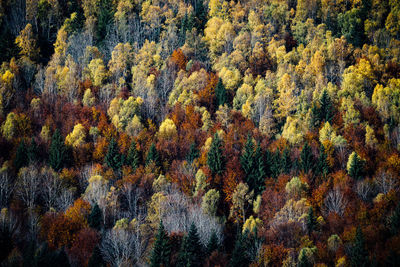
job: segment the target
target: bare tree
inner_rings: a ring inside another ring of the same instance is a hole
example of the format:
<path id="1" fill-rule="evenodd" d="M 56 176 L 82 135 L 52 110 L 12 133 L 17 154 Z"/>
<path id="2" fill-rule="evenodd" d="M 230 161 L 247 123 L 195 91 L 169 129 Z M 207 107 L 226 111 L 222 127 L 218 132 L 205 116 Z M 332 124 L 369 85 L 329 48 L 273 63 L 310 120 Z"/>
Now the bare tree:
<path id="1" fill-rule="evenodd" d="M 46 207 L 48 211 L 50 208 L 54 208 L 56 206 L 57 200 L 63 189 L 62 184 L 60 179 L 57 175 L 52 169 L 48 168 L 43 168 L 41 171 L 41 176 L 42 184 L 41 188 L 42 194 L 43 199 L 45 203 L 45 207 Z"/>
<path id="2" fill-rule="evenodd" d="M 140 258 L 143 254 L 144 250 L 143 250 L 140 233 L 139 231 L 132 231 L 128 229 L 114 228 L 106 233 L 102 242 L 101 247 L 101 251 L 103 256 L 105 260 L 113 266 L 119 267 L 122 266 L 138 266 L 140 262 Z"/>
<path id="3" fill-rule="evenodd" d="M 8 173 L 4 171 L 5 172 L 0 173 L 0 207 L 6 207 L 8 206 L 8 202 L 12 193 L 14 189 L 14 186 L 11 181 L 10 177 Z"/>
<path id="4" fill-rule="evenodd" d="M 59 196 L 56 201 L 57 210 L 64 211 L 73 204 L 74 198 L 74 194 L 73 190 L 69 189 L 64 189 Z"/>
<path id="5" fill-rule="evenodd" d="M 324 201 L 325 207 L 325 212 L 327 215 L 332 212 L 336 213 L 339 215 L 343 215 L 348 202 L 347 201 L 344 196 L 343 192 L 337 187 L 336 188 L 330 191 Z"/>
<path id="6" fill-rule="evenodd" d="M 121 192 L 122 196 L 126 202 L 127 207 L 130 219 L 131 218 L 136 218 L 138 215 L 139 211 L 138 202 L 140 199 L 143 191 L 130 182 L 124 182 L 122 185 Z"/>
<path id="7" fill-rule="evenodd" d="M 32 209 L 39 195 L 40 191 L 40 187 L 41 181 L 40 176 L 37 170 L 34 166 L 28 166 L 30 167 L 25 167 L 21 169 L 18 175 L 17 186 L 17 194 L 21 201 L 30 209 Z"/>
<path id="8" fill-rule="evenodd" d="M 398 189 L 398 184 L 396 180 L 393 176 L 392 174 L 382 171 L 375 178 L 375 182 L 377 186 L 380 193 L 386 194 L 393 190 L 397 191 Z"/>
<path id="9" fill-rule="evenodd" d="M 372 192 L 372 186 L 371 186 L 369 181 L 359 181 L 356 186 L 355 191 L 360 197 L 362 199 L 365 201 L 368 200 L 369 197 Z"/>

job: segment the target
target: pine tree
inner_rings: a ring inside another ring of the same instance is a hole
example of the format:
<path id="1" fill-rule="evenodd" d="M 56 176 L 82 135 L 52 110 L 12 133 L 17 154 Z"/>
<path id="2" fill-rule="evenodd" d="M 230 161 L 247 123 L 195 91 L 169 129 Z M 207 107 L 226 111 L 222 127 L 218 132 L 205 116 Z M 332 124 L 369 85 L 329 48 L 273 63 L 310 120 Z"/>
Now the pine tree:
<path id="1" fill-rule="evenodd" d="M 195 20 L 195 26 L 200 34 L 204 29 L 205 25 L 207 21 L 207 9 L 204 5 L 203 0 L 199 0 L 201 1 L 195 1 L 196 5 L 194 5 L 194 10 L 195 16 L 194 14 Z"/>
<path id="2" fill-rule="evenodd" d="M 320 113 L 319 111 L 320 115 L 319 117 L 321 123 L 323 121 L 331 123 L 333 116 L 334 112 L 333 108 L 333 104 L 327 91 L 328 90 L 324 90 L 320 99 L 320 106 L 321 104 Z"/>
<path id="3" fill-rule="evenodd" d="M 193 142 L 190 147 L 189 151 L 186 158 L 189 163 L 192 163 L 195 159 L 199 157 L 199 151 L 195 142 Z"/>
<path id="4" fill-rule="evenodd" d="M 317 223 L 316 219 L 314 215 L 313 208 L 311 207 L 310 206 L 309 211 L 306 220 L 307 229 L 309 234 L 310 234 L 315 230 Z"/>
<path id="5" fill-rule="evenodd" d="M 239 231 L 232 254 L 229 266 L 233 267 L 237 267 L 248 266 L 250 262 L 246 249 L 247 241 L 247 233 L 246 233 L 242 235 Z"/>
<path id="6" fill-rule="evenodd" d="M 28 148 L 27 147 L 27 152 L 29 163 L 32 163 L 38 161 L 39 157 L 39 150 L 36 142 L 34 138 L 32 136 L 31 142 Z"/>
<path id="7" fill-rule="evenodd" d="M 207 245 L 207 251 L 208 255 L 211 255 L 211 253 L 218 249 L 219 245 L 218 238 L 214 230 L 211 235 L 210 239 Z"/>
<path id="8" fill-rule="evenodd" d="M 28 163 L 28 152 L 24 141 L 22 140 L 19 145 L 16 152 L 14 163 L 15 168 L 17 171 L 22 167 L 26 166 Z"/>
<path id="9" fill-rule="evenodd" d="M 393 213 L 389 218 L 389 229 L 392 235 L 396 235 L 399 231 L 400 227 L 400 202 L 396 207 Z"/>
<path id="10" fill-rule="evenodd" d="M 354 152 L 350 155 L 349 160 L 347 165 L 347 169 L 349 174 L 353 179 L 358 180 L 362 178 L 363 176 L 364 161 L 360 158 L 356 152 Z"/>
<path id="11" fill-rule="evenodd" d="M 158 166 L 160 162 L 160 158 L 157 150 L 154 143 L 152 143 L 147 154 L 146 163 L 146 165 L 151 164 L 149 163 L 153 162 Z"/>
<path id="12" fill-rule="evenodd" d="M 96 230 L 100 230 L 102 225 L 102 212 L 97 203 L 92 207 L 92 208 L 88 218 L 88 223 L 90 227 L 96 229 Z"/>
<path id="13" fill-rule="evenodd" d="M 302 170 L 306 173 L 308 173 L 312 168 L 313 164 L 313 160 L 312 155 L 311 148 L 308 144 L 308 142 L 306 142 L 303 147 L 300 156 L 300 165 Z"/>
<path id="14" fill-rule="evenodd" d="M 280 165 L 281 169 L 280 171 L 283 173 L 289 174 L 291 170 L 292 164 L 291 165 L 290 150 L 287 148 L 286 147 L 283 151 L 282 156 L 280 161 Z M 279 177 L 279 174 L 278 175 Z"/>
<path id="15" fill-rule="evenodd" d="M 255 186 L 254 191 L 256 196 L 260 194 L 264 191 L 265 187 L 265 182 L 264 180 L 266 176 L 265 165 L 265 163 L 260 145 L 258 143 L 255 153 L 255 166 L 254 170 L 255 174 L 254 176 L 255 182 Z"/>
<path id="16" fill-rule="evenodd" d="M 302 256 L 304 257 L 300 257 L 298 263 L 298 267 L 311 267 L 314 265 L 312 264 L 311 264 L 307 256 Z"/>
<path id="17" fill-rule="evenodd" d="M 126 160 L 128 165 L 132 167 L 133 171 L 135 171 L 139 165 L 140 163 L 140 157 L 139 152 L 136 147 L 136 142 L 134 141 L 133 140 L 128 151 L 127 160 Z"/>
<path id="18" fill-rule="evenodd" d="M 198 235 L 196 227 L 192 222 L 188 235 L 183 240 L 181 249 L 179 253 L 178 266 L 186 267 L 189 266 L 202 266 L 203 258 L 203 248 Z"/>
<path id="19" fill-rule="evenodd" d="M 271 158 L 271 165 L 270 169 L 271 175 L 273 178 L 277 178 L 280 174 L 282 169 L 281 164 L 281 156 L 279 150 L 277 149 L 276 151 L 272 153 Z"/>
<path id="20" fill-rule="evenodd" d="M 67 155 L 67 151 L 64 143 L 64 139 L 61 135 L 60 130 L 56 129 L 52 137 L 52 139 L 49 151 L 49 163 L 52 168 L 57 171 L 59 171 L 65 164 L 68 158 Z"/>
<path id="21" fill-rule="evenodd" d="M 168 236 L 165 231 L 162 221 L 160 221 L 160 223 L 153 250 L 151 255 L 150 262 L 150 266 L 153 267 L 163 266 L 165 267 L 169 266 L 171 249 L 169 243 Z"/>
<path id="22" fill-rule="evenodd" d="M 210 169 L 215 176 L 217 174 L 220 175 L 223 173 L 225 167 L 224 158 L 222 154 L 222 148 L 221 140 L 216 132 L 212 141 L 210 149 L 207 155 L 207 163 Z"/>
<path id="23" fill-rule="evenodd" d="M 93 251 L 92 255 L 91 256 L 88 263 L 88 267 L 100 267 L 105 266 L 101 253 L 100 248 L 97 246 L 96 246 Z"/>
<path id="24" fill-rule="evenodd" d="M 368 253 L 366 249 L 365 250 L 365 245 L 363 233 L 360 227 L 357 227 L 355 239 L 354 243 L 351 249 L 351 255 L 350 260 L 351 266 L 365 267 L 370 266 L 370 262 L 368 257 Z"/>
<path id="25" fill-rule="evenodd" d="M 108 31 L 107 32 L 107 27 L 109 27 L 113 21 L 114 16 L 114 12 L 112 2 L 111 0 L 100 0 L 99 5 L 100 5 L 98 18 L 97 31 L 97 40 L 100 44 L 104 39 Z"/>
<path id="26" fill-rule="evenodd" d="M 215 89 L 215 104 L 217 108 L 221 105 L 224 105 L 226 102 L 227 104 L 227 94 L 225 86 L 224 86 L 221 78 L 219 78 L 219 80 Z"/>
<path id="27" fill-rule="evenodd" d="M 254 160 L 255 153 L 254 148 L 254 144 L 252 139 L 250 135 L 248 135 L 244 150 L 240 158 L 240 162 L 243 170 L 247 177 L 251 174 L 254 168 L 255 163 Z M 251 183 L 248 178 L 247 184 L 251 187 L 253 187 L 249 185 L 253 183 Z"/>
<path id="28" fill-rule="evenodd" d="M 112 138 L 109 144 L 107 152 L 105 159 L 105 164 L 106 162 L 107 166 L 111 168 L 115 171 L 119 170 L 122 166 L 123 160 L 123 158 L 120 152 L 119 153 L 119 148 L 117 142 Z"/>
<path id="29" fill-rule="evenodd" d="M 320 150 L 320 152 L 318 162 L 316 166 L 316 174 L 319 174 L 324 176 L 325 177 L 329 172 L 330 167 L 329 164 L 326 152 L 325 153 L 325 149 L 323 145 L 321 145 Z"/>

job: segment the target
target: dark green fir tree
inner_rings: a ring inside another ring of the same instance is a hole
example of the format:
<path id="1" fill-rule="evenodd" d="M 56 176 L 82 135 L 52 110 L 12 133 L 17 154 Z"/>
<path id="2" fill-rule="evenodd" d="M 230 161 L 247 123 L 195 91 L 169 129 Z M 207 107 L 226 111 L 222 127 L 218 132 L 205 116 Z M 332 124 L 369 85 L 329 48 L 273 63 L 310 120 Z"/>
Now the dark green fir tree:
<path id="1" fill-rule="evenodd" d="M 52 139 L 49 151 L 49 163 L 52 168 L 57 171 L 59 171 L 66 163 L 68 159 L 68 152 L 66 148 L 64 143 L 64 139 L 61 135 L 60 130 L 56 129 L 52 137 Z"/>
<path id="2" fill-rule="evenodd" d="M 198 235 L 196 226 L 192 223 L 187 236 L 184 237 L 180 251 L 179 250 L 178 262 L 177 266 L 181 267 L 185 267 L 189 266 L 198 267 L 202 266 L 204 253 L 203 252 L 203 247 L 201 243 Z"/>
<path id="3" fill-rule="evenodd" d="M 103 218 L 101 209 L 100 208 L 97 203 L 91 208 L 91 211 L 88 218 L 88 223 L 90 227 L 96 229 L 96 230 L 100 230 L 102 225 Z"/>
<path id="4" fill-rule="evenodd" d="M 192 163 L 195 159 L 199 157 L 199 151 L 197 147 L 196 142 L 192 142 L 191 146 L 190 147 L 189 151 L 186 157 L 186 160 L 190 163 Z"/>
<path id="5" fill-rule="evenodd" d="M 308 173 L 311 169 L 312 171 L 313 164 L 313 160 L 311 148 L 308 144 L 308 142 L 305 142 L 300 155 L 300 166 L 302 170 L 306 173 Z"/>
<path id="6" fill-rule="evenodd" d="M 119 170 L 122 166 L 123 161 L 123 157 L 120 152 L 119 149 L 119 147 L 117 143 L 114 138 L 112 138 L 108 146 L 107 154 L 106 154 L 105 158 L 105 162 L 107 165 L 107 166 L 111 168 L 115 171 Z"/>
<path id="7" fill-rule="evenodd" d="M 133 171 L 135 171 L 138 167 L 140 163 L 140 155 L 138 150 L 137 149 L 135 140 L 134 142 L 133 140 L 128 151 L 128 152 L 126 160 L 127 165 L 131 166 Z"/>
<path id="8" fill-rule="evenodd" d="M 24 141 L 22 140 L 19 145 L 16 152 L 15 157 L 14 164 L 15 168 L 17 171 L 21 168 L 28 165 L 28 152 Z"/>
<path id="9" fill-rule="evenodd" d="M 159 166 L 160 162 L 160 157 L 158 152 L 156 148 L 154 143 L 152 143 L 147 154 L 146 162 L 146 166 L 147 165 L 153 162 L 156 166 Z"/>
<path id="10" fill-rule="evenodd" d="M 221 78 L 219 78 L 219 80 L 216 86 L 215 91 L 215 100 L 216 108 L 217 108 L 221 105 L 223 105 L 227 103 L 228 102 L 227 98 L 227 94 L 225 86 L 224 86 Z"/>
<path id="11" fill-rule="evenodd" d="M 29 163 L 33 163 L 38 161 L 39 159 L 39 149 L 37 144 L 34 138 L 32 137 L 29 147 L 27 148 L 27 152 Z"/>
<path id="12" fill-rule="evenodd" d="M 166 267 L 170 265 L 170 260 L 171 248 L 169 243 L 169 239 L 164 227 L 164 226 L 161 220 L 160 223 L 158 231 L 151 256 L 150 261 L 150 266 L 153 267 L 162 267 L 160 266 Z"/>
<path id="13" fill-rule="evenodd" d="M 365 244 L 364 237 L 363 233 L 360 227 L 357 227 L 354 243 L 352 247 L 351 246 L 350 261 L 351 266 L 364 267 L 370 266 L 370 261 L 368 256 L 368 252 L 365 248 Z"/>
<path id="14" fill-rule="evenodd" d="M 215 232 L 216 231 L 213 231 L 207 245 L 207 253 L 209 256 L 213 252 L 219 248 L 219 243 L 217 235 Z"/>
<path id="15" fill-rule="evenodd" d="M 217 133 L 216 132 L 212 141 L 211 146 L 207 155 L 207 164 L 214 176 L 215 175 L 221 175 L 223 172 L 225 168 L 225 164 L 224 159 L 222 152 L 222 142 Z"/>

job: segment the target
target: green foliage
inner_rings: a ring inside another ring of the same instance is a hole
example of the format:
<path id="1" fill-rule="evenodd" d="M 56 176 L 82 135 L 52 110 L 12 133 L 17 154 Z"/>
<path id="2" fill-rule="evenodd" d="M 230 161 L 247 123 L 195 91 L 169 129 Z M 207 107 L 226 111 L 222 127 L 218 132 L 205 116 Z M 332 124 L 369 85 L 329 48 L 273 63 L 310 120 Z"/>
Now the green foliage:
<path id="1" fill-rule="evenodd" d="M 317 164 L 316 163 L 315 174 L 319 175 L 323 175 L 325 177 L 329 172 L 330 168 L 327 155 L 325 151 L 325 147 L 322 145 L 321 144 L 320 151 L 320 152 Z"/>
<path id="2" fill-rule="evenodd" d="M 365 38 L 364 33 L 364 22 L 362 18 L 362 11 L 358 8 L 354 8 L 344 13 L 338 14 L 338 23 L 342 33 L 349 42 L 356 46 L 360 47 L 363 43 Z"/>
<path id="3" fill-rule="evenodd" d="M 221 104 L 222 106 L 228 102 L 226 88 L 225 90 L 225 86 L 224 86 L 221 78 L 219 78 L 219 80 L 215 89 L 215 103 L 216 107 L 219 107 Z"/>
<path id="4" fill-rule="evenodd" d="M 39 149 L 36 142 L 34 138 L 32 137 L 29 147 L 27 149 L 27 154 L 29 162 L 29 163 L 33 163 L 38 161 L 39 159 Z"/>
<path id="5" fill-rule="evenodd" d="M 170 265 L 170 256 L 171 250 L 169 242 L 168 236 L 165 231 L 162 221 L 160 221 L 160 223 L 158 231 L 154 245 L 150 260 L 150 266 L 153 267 L 157 267 L 162 266 L 166 267 Z"/>
<path id="6" fill-rule="evenodd" d="M 222 141 L 217 133 L 216 132 L 212 141 L 211 146 L 207 155 L 207 164 L 214 175 L 220 175 L 224 172 L 225 166 L 225 161 L 224 157 L 222 153 Z"/>
<path id="7" fill-rule="evenodd" d="M 207 253 L 209 256 L 213 252 L 219 248 L 219 241 L 217 236 L 215 232 L 216 231 L 213 231 L 208 242 L 207 247 Z"/>
<path id="8" fill-rule="evenodd" d="M 105 266 L 104 261 L 99 247 L 97 244 L 94 249 L 92 254 L 90 258 L 89 257 L 88 267 L 101 267 Z"/>
<path id="9" fill-rule="evenodd" d="M 178 258 L 178 262 L 177 267 L 184 267 L 191 266 L 195 267 L 198 266 L 202 266 L 203 259 L 204 253 L 204 249 L 201 243 L 198 235 L 196 226 L 192 223 L 189 230 L 188 235 L 184 237 L 181 248 L 179 252 Z"/>
<path id="10" fill-rule="evenodd" d="M 306 173 L 307 173 L 311 170 L 312 170 L 314 163 L 311 148 L 308 144 L 308 142 L 306 142 L 303 147 L 300 156 L 300 164 L 301 170 L 302 170 Z"/>
<path id="11" fill-rule="evenodd" d="M 59 171 L 66 163 L 68 159 L 67 150 L 64 143 L 64 139 L 61 135 L 60 130 L 56 129 L 52 137 L 51 143 L 49 151 L 49 163 L 52 168 L 57 171 Z"/>
<path id="12" fill-rule="evenodd" d="M 234 267 L 248 266 L 250 262 L 250 260 L 247 253 L 247 237 L 248 233 L 247 232 L 243 234 L 239 232 L 237 237 L 230 261 L 229 266 Z"/>
<path id="13" fill-rule="evenodd" d="M 107 153 L 104 160 L 108 167 L 112 168 L 115 171 L 119 170 L 122 166 L 124 160 L 123 159 L 123 155 L 120 153 L 118 145 L 116 141 L 112 138 L 109 144 L 108 148 Z"/>
<path id="14" fill-rule="evenodd" d="M 106 36 L 107 32 L 107 28 L 110 26 L 113 21 L 115 11 L 114 10 L 113 5 L 111 0 L 100 0 L 99 3 L 99 9 L 100 11 L 98 15 L 97 32 L 97 39 L 100 44 L 103 41 Z"/>
<path id="15" fill-rule="evenodd" d="M 392 235 L 396 235 L 399 231 L 400 227 L 400 204 L 397 204 L 397 205 L 393 213 L 389 218 L 389 229 Z"/>
<path id="16" fill-rule="evenodd" d="M 102 226 L 103 217 L 102 212 L 100 208 L 97 203 L 92 207 L 92 208 L 88 218 L 88 223 L 90 227 L 96 229 L 96 230 L 100 230 Z"/>
<path id="17" fill-rule="evenodd" d="M 347 170 L 349 174 L 353 179 L 358 180 L 363 178 L 364 172 L 364 161 L 360 158 L 356 152 L 353 152 L 349 157 L 349 159 L 347 165 Z"/>
<path id="18" fill-rule="evenodd" d="M 134 142 L 133 140 L 128 151 L 128 154 L 126 160 L 127 165 L 131 166 L 134 172 L 136 170 L 140 163 L 140 155 L 138 150 L 137 149 L 135 140 Z"/>
<path id="19" fill-rule="evenodd" d="M 147 154 L 146 161 L 146 165 L 147 165 L 153 162 L 156 166 L 159 166 L 160 162 L 160 157 L 158 152 L 156 148 L 154 143 L 152 143 Z"/>
<path id="20" fill-rule="evenodd" d="M 27 166 L 29 162 L 28 161 L 28 152 L 24 141 L 22 140 L 19 145 L 16 152 L 14 163 L 15 168 L 17 171 L 22 167 Z"/>
<path id="21" fill-rule="evenodd" d="M 350 253 L 350 260 L 351 266 L 365 267 L 370 266 L 370 262 L 368 254 L 368 252 L 365 248 L 364 236 L 362 231 L 360 227 L 357 227 L 355 238 L 353 245 L 351 248 Z"/>
<path id="22" fill-rule="evenodd" d="M 309 234 L 310 234 L 316 229 L 317 223 L 316 219 L 314 215 L 314 212 L 312 207 L 310 207 L 309 210 L 306 221 L 307 229 Z"/>
<path id="23" fill-rule="evenodd" d="M 197 147 L 196 142 L 192 142 L 191 146 L 190 147 L 189 151 L 186 157 L 186 160 L 190 163 L 192 163 L 195 159 L 199 157 L 200 154 L 198 153 L 200 152 Z"/>

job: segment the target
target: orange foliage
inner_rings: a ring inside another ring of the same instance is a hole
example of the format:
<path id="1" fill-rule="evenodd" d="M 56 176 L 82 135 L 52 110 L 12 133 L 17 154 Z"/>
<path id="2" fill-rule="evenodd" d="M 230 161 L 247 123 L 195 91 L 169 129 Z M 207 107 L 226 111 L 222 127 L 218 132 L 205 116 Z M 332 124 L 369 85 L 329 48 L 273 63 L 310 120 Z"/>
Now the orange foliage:
<path id="1" fill-rule="evenodd" d="M 65 216 L 72 221 L 78 223 L 78 224 L 87 225 L 87 218 L 90 212 L 91 208 L 90 203 L 80 198 L 78 198 L 71 207 L 68 208 L 65 213 Z"/>
<path id="2" fill-rule="evenodd" d="M 98 243 L 100 239 L 98 233 L 94 230 L 89 228 L 85 228 L 78 232 L 75 239 L 72 244 L 71 248 L 68 250 L 68 254 L 78 263 L 78 266 L 87 266 L 90 258 L 95 247 Z"/>
<path id="3" fill-rule="evenodd" d="M 180 69 L 178 70 L 184 70 L 186 69 L 187 59 L 185 55 L 183 53 L 181 49 L 176 49 L 178 50 L 174 50 L 170 58 L 170 62 L 175 65 Z"/>

